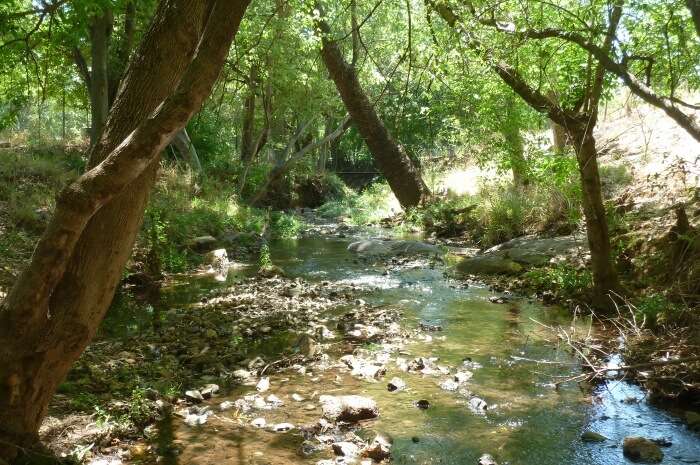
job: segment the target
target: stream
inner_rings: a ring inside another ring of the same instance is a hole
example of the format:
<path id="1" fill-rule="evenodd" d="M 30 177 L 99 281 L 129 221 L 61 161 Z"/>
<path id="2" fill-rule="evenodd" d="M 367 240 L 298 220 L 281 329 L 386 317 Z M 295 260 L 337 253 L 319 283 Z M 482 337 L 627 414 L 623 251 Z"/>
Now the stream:
<path id="1" fill-rule="evenodd" d="M 360 260 L 346 249 L 352 238 L 314 236 L 295 240 L 273 241 L 270 246 L 272 260 L 290 276 L 312 281 L 334 281 L 358 286 L 357 298 L 366 301 L 367 307 L 391 308 L 403 313 L 399 323 L 407 328 L 419 328 L 421 322 L 440 326 L 443 330 L 427 332 L 401 346 L 399 354 L 406 359 L 437 357 L 440 363 L 455 370 L 466 365 L 474 375 L 466 384 L 470 392 L 487 402 L 487 410 L 470 408 L 467 396 L 441 389 L 440 383 L 451 376 L 430 376 L 400 370 L 396 363 L 388 362 L 386 375 L 373 382 L 351 376 L 350 371 L 334 365 L 324 370 L 288 370 L 270 373 L 270 389 L 265 394 L 274 394 L 285 403 L 279 408 L 241 416 L 234 410 L 220 412 L 215 406 L 255 391 L 255 383 L 235 387 L 206 402 L 216 412 L 202 426 L 188 426 L 176 415 L 160 423 L 158 442 L 178 451 L 157 462 L 186 465 L 243 464 L 312 464 L 335 458 L 331 449 L 302 452 L 308 443 L 297 427 L 285 433 L 250 426 L 251 418 L 264 417 L 268 424 L 287 422 L 297 426 L 316 423 L 322 415 L 317 396 L 355 394 L 375 399 L 381 412 L 377 419 L 364 422 L 355 432 L 370 441 L 378 432 L 391 439 L 392 464 L 476 464 L 483 453 L 491 454 L 500 465 L 609 464 L 626 463 L 621 446 L 624 436 L 638 436 L 669 441 L 671 445 L 663 448 L 665 464 L 700 463 L 700 437 L 674 415 L 648 404 L 640 387 L 614 379 L 588 393 L 572 381 L 555 389 L 552 381 L 579 373 L 578 365 L 565 348 L 552 344 L 552 334 L 541 324 L 571 326 L 571 315 L 565 310 L 518 298 L 499 305 L 488 300 L 495 294 L 483 285 L 452 280 L 445 276 L 445 266 L 419 260 L 391 265 Z M 224 282 L 206 276 L 182 282 L 165 290 L 167 305 L 182 307 L 197 301 L 210 290 L 230 285 L 251 274 L 251 270 L 231 270 Z M 329 344 L 328 354 L 334 360 L 359 348 L 366 352 L 382 351 L 381 344 L 350 344 L 339 337 Z M 396 375 L 405 381 L 407 388 L 399 392 L 388 392 L 386 383 Z M 584 431 L 596 431 L 608 440 L 590 444 L 579 439 Z M 333 323 L 348 308 L 334 310 L 327 316 L 329 329 Z M 274 359 L 275 338 L 273 333 L 265 356 Z M 421 410 L 414 405 L 417 400 L 428 400 L 429 407 Z M 588 331 L 587 321 L 575 323 L 578 331 Z M 539 359 L 559 363 L 538 364 Z"/>

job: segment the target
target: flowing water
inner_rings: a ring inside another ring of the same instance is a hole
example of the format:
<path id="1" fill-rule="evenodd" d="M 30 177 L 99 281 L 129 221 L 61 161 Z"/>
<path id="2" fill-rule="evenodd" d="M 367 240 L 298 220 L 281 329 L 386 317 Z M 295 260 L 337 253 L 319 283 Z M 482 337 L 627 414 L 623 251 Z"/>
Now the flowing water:
<path id="1" fill-rule="evenodd" d="M 623 464 L 622 439 L 630 435 L 669 439 L 672 445 L 664 449 L 664 464 L 700 463 L 700 436 L 689 431 L 680 419 L 645 402 L 643 392 L 635 385 L 613 380 L 591 392 L 584 391 L 575 383 L 567 383 L 555 390 L 553 380 L 578 374 L 578 365 L 565 349 L 552 344 L 552 335 L 542 325 L 571 325 L 571 316 L 561 309 L 517 299 L 505 304 L 493 304 L 487 299 L 494 294 L 481 285 L 465 285 L 444 276 L 445 268 L 420 261 L 387 271 L 385 264 L 371 264 L 358 260 L 346 250 L 350 239 L 316 237 L 271 243 L 271 253 L 274 263 L 282 267 L 288 275 L 313 280 L 341 281 L 356 284 L 363 290 L 357 295 L 371 305 L 403 310 L 403 326 L 416 327 L 421 321 L 442 325 L 443 331 L 430 333 L 432 340 L 419 339 L 403 347 L 408 357 L 439 357 L 441 363 L 457 368 L 468 358 L 480 365 L 467 387 L 490 405 L 483 413 L 471 411 L 464 396 L 440 389 L 441 378 L 401 372 L 391 362 L 382 381 L 370 382 L 354 378 L 346 371 L 333 369 L 303 374 L 287 371 L 271 376 L 271 392 L 285 401 L 285 405 L 273 411 L 258 413 L 270 422 L 288 422 L 299 425 L 317 422 L 321 415 L 316 396 L 320 394 L 357 394 L 373 398 L 380 406 L 380 418 L 365 423 L 358 434 L 371 439 L 377 431 L 393 439 L 392 464 L 475 464 L 483 453 L 490 453 L 502 464 Z M 205 425 L 190 428 L 176 416 L 161 424 L 159 442 L 175 445 L 179 452 L 166 457 L 165 463 L 188 465 L 240 464 L 314 464 L 325 458 L 333 458 L 330 450 L 305 457 L 300 451 L 304 439 L 297 429 L 281 434 L 249 426 L 250 418 L 240 418 L 230 411 L 211 416 Z M 174 304 L 197 300 L 210 288 L 230 284 L 250 271 L 233 271 L 224 284 L 203 277 L 169 289 L 167 300 Z M 388 393 L 385 383 L 395 375 L 405 380 L 409 389 L 398 393 Z M 213 400 L 212 406 L 255 390 L 253 386 L 243 386 Z M 579 439 L 585 430 L 597 431 L 609 439 L 602 443 L 585 443 Z M 339 342 L 330 352 L 335 358 L 353 349 Z M 430 407 L 422 411 L 413 405 L 419 399 L 429 400 Z M 307 400 L 294 403 L 290 397 L 295 392 Z M 578 331 L 588 330 L 585 321 L 576 324 Z M 534 359 L 558 363 L 536 364 Z"/>

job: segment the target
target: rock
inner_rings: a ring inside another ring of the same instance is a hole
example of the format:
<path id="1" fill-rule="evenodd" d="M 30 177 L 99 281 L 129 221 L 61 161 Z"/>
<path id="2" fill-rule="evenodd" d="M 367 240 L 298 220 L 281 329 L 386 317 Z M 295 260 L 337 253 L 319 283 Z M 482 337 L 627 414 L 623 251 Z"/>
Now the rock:
<path id="1" fill-rule="evenodd" d="M 206 385 L 199 390 L 201 394 L 204 399 L 208 399 L 212 397 L 214 395 L 219 392 L 220 388 L 219 385 L 211 383 Z"/>
<path id="2" fill-rule="evenodd" d="M 494 458 L 489 454 L 483 454 L 479 459 L 479 460 L 476 465 L 498 465 Z"/>
<path id="3" fill-rule="evenodd" d="M 408 240 L 381 240 L 369 239 L 351 243 L 348 247 L 349 251 L 360 255 L 373 256 L 428 256 L 443 255 L 442 250 L 437 246 L 423 242 Z"/>
<path id="4" fill-rule="evenodd" d="M 522 265 L 529 266 L 542 266 L 548 264 L 554 258 L 567 255 L 579 255 L 586 251 L 586 241 L 571 235 L 549 238 L 538 238 L 532 235 L 516 238 L 493 247 L 485 251 L 483 255 L 496 255 L 507 258 Z"/>
<path id="5" fill-rule="evenodd" d="M 488 404 L 482 399 L 478 397 L 472 397 L 469 401 L 469 408 L 473 411 L 479 413 L 483 412 L 483 411 L 487 410 L 488 406 Z"/>
<path id="6" fill-rule="evenodd" d="M 235 403 L 231 401 L 223 401 L 219 406 L 219 410 L 223 412 L 231 409 L 235 407 Z"/>
<path id="7" fill-rule="evenodd" d="M 700 432 L 700 413 L 693 412 L 688 410 L 685 414 L 686 421 L 688 426 L 690 430 Z"/>
<path id="8" fill-rule="evenodd" d="M 259 277 L 268 278 L 273 278 L 277 276 L 284 276 L 284 272 L 282 268 L 276 265 L 272 264 L 267 264 L 262 266 L 258 269 L 257 274 Z"/>
<path id="9" fill-rule="evenodd" d="M 207 411 L 200 413 L 188 413 L 185 417 L 184 421 L 187 425 L 192 426 L 197 426 L 202 425 L 206 423 L 208 418 L 211 413 Z"/>
<path id="10" fill-rule="evenodd" d="M 226 249 L 221 248 L 219 249 L 211 250 L 204 255 L 203 262 L 204 264 L 209 265 L 213 268 L 217 270 L 226 270 L 229 266 L 229 261 Z"/>
<path id="11" fill-rule="evenodd" d="M 442 331 L 443 329 L 441 325 L 427 323 L 422 321 L 419 325 L 419 326 L 421 330 L 426 331 L 433 332 Z"/>
<path id="12" fill-rule="evenodd" d="M 423 399 L 416 401 L 414 404 L 417 408 L 422 409 L 424 410 L 429 408 L 430 404 L 428 400 Z"/>
<path id="13" fill-rule="evenodd" d="M 264 428 L 266 425 L 267 424 L 265 418 L 259 417 L 260 418 L 255 418 L 255 419 L 251 421 L 251 425 L 257 428 Z"/>
<path id="14" fill-rule="evenodd" d="M 269 377 L 265 377 L 260 379 L 256 386 L 256 390 L 259 392 L 266 392 L 270 387 L 270 381 Z"/>
<path id="15" fill-rule="evenodd" d="M 391 444 L 389 440 L 383 436 L 377 435 L 373 441 L 361 451 L 361 456 L 370 458 L 376 462 L 380 462 L 389 458 L 391 454 Z"/>
<path id="16" fill-rule="evenodd" d="M 284 432 L 289 431 L 295 428 L 294 424 L 288 423 L 278 423 L 280 424 L 275 424 L 271 429 L 275 432 Z"/>
<path id="17" fill-rule="evenodd" d="M 461 384 L 466 382 L 473 377 L 473 373 L 469 371 L 461 371 L 454 374 L 454 381 Z"/>
<path id="18" fill-rule="evenodd" d="M 386 241 L 372 240 L 363 240 L 349 244 L 347 250 L 354 253 L 365 255 L 388 255 L 391 253 L 391 249 Z"/>
<path id="19" fill-rule="evenodd" d="M 188 245 L 192 249 L 198 252 L 203 253 L 216 249 L 217 245 L 217 239 L 209 235 L 202 236 L 196 237 L 190 240 Z"/>
<path id="20" fill-rule="evenodd" d="M 265 360 L 261 357 L 257 356 L 253 360 L 249 361 L 247 365 L 249 370 L 255 370 L 261 368 L 263 368 L 266 364 Z"/>
<path id="21" fill-rule="evenodd" d="M 286 286 L 282 292 L 283 296 L 292 298 L 300 295 L 302 291 L 301 287 L 295 286 L 288 286 L 287 288 Z"/>
<path id="22" fill-rule="evenodd" d="M 475 257 L 464 259 L 456 265 L 456 271 L 463 274 L 515 274 L 519 273 L 524 269 L 521 265 L 507 258 L 489 255 L 477 255 Z"/>
<path id="23" fill-rule="evenodd" d="M 291 396 L 292 400 L 293 400 L 296 402 L 302 402 L 306 399 L 304 397 L 297 393 L 293 393 Z"/>
<path id="24" fill-rule="evenodd" d="M 593 431 L 587 430 L 581 436 L 581 440 L 585 442 L 604 442 L 608 439 L 607 438 L 599 433 Z"/>
<path id="25" fill-rule="evenodd" d="M 442 381 L 440 385 L 441 389 L 448 391 L 457 391 L 459 388 L 459 384 L 458 382 L 453 380 L 454 379 L 450 379 Z"/>
<path id="26" fill-rule="evenodd" d="M 395 377 L 388 382 L 387 387 L 388 391 L 392 392 L 396 392 L 404 390 L 406 387 L 405 383 L 401 378 Z"/>
<path id="27" fill-rule="evenodd" d="M 650 440 L 642 437 L 634 437 L 630 436 L 625 438 L 623 442 L 623 455 L 634 462 L 643 463 L 658 463 L 662 461 L 664 456 L 659 446 Z"/>
<path id="28" fill-rule="evenodd" d="M 390 246 L 391 250 L 394 255 L 411 256 L 439 256 L 443 254 L 442 250 L 438 247 L 434 245 L 419 241 L 409 240 L 402 240 L 400 241 L 390 241 Z"/>
<path id="29" fill-rule="evenodd" d="M 234 371 L 233 371 L 232 375 L 235 379 L 242 380 L 247 380 L 251 378 L 253 374 L 249 371 L 244 369 L 238 369 Z"/>
<path id="30" fill-rule="evenodd" d="M 499 304 L 504 304 L 508 302 L 509 300 L 507 297 L 503 296 L 490 296 L 488 300 L 492 303 Z"/>
<path id="31" fill-rule="evenodd" d="M 351 458 L 359 456 L 360 451 L 359 447 L 355 444 L 351 442 L 347 441 L 343 441 L 332 444 L 332 448 L 334 452 L 337 456 L 341 456 Z"/>
<path id="32" fill-rule="evenodd" d="M 244 232 L 228 231 L 220 236 L 220 241 L 224 246 L 229 247 L 234 247 L 242 245 L 240 244 L 252 243 L 260 239 L 260 236 L 253 232 Z"/>
<path id="33" fill-rule="evenodd" d="M 185 392 L 185 398 L 189 401 L 195 403 L 203 402 L 204 398 L 202 394 L 199 390 L 189 390 Z"/>
<path id="34" fill-rule="evenodd" d="M 329 420 L 334 421 L 355 422 L 363 420 L 376 418 L 379 414 L 378 406 L 375 401 L 369 398 L 355 395 L 337 396 L 322 395 L 319 399 L 321 404 L 324 417 Z"/>
<path id="35" fill-rule="evenodd" d="M 267 403 L 261 396 L 255 396 L 253 397 L 252 402 L 252 407 L 258 410 L 268 410 L 272 408 L 272 406 L 268 404 Z"/>
<path id="36" fill-rule="evenodd" d="M 426 368 L 427 364 L 425 359 L 421 357 L 418 357 L 408 363 L 408 371 L 420 371 Z"/>
<path id="37" fill-rule="evenodd" d="M 271 404 L 271 406 L 275 407 L 275 408 L 283 405 L 284 403 L 280 398 L 273 394 L 269 394 L 266 399 L 267 403 Z"/>
<path id="38" fill-rule="evenodd" d="M 311 358 L 315 357 L 321 353 L 321 347 L 313 338 L 306 334 L 302 334 L 297 341 L 295 345 L 298 349 L 300 353 L 306 357 Z"/>

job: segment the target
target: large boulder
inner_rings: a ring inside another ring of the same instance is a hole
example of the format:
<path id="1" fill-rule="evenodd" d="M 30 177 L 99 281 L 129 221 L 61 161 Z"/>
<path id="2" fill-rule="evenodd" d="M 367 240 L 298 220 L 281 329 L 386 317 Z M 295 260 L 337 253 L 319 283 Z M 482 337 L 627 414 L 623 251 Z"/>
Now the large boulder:
<path id="1" fill-rule="evenodd" d="M 585 240 L 574 236 L 565 236 L 550 238 L 538 238 L 534 236 L 523 236 L 493 247 L 474 257 L 465 259 L 458 263 L 456 267 L 457 271 L 464 274 L 518 274 L 526 268 L 542 266 L 557 260 L 576 255 L 580 255 L 587 251 Z"/>
<path id="2" fill-rule="evenodd" d="M 351 243 L 348 247 L 349 251 L 362 255 L 371 256 L 434 256 L 443 254 L 442 250 L 435 245 L 413 240 L 386 240 L 368 239 Z"/>
<path id="3" fill-rule="evenodd" d="M 570 235 L 550 238 L 538 238 L 534 236 L 527 236 L 519 237 L 498 245 L 486 250 L 483 254 L 496 254 L 514 261 L 525 266 L 542 266 L 548 264 L 553 258 L 576 254 L 584 253 L 587 249 L 587 243 L 585 238 Z"/>
<path id="4" fill-rule="evenodd" d="M 364 240 L 350 243 L 347 249 L 351 252 L 363 255 L 389 255 L 391 251 L 388 241 L 374 240 Z"/>
<path id="5" fill-rule="evenodd" d="M 196 237 L 190 240 L 188 244 L 191 249 L 197 252 L 202 253 L 208 252 L 213 250 L 218 247 L 218 242 L 216 238 L 209 235 L 202 236 Z"/>
<path id="6" fill-rule="evenodd" d="M 225 270 L 229 265 L 229 261 L 226 249 L 220 248 L 222 249 L 216 249 L 206 253 L 203 261 L 206 265 L 210 265 L 213 269 L 218 270 Z"/>
<path id="7" fill-rule="evenodd" d="M 641 437 L 626 437 L 623 442 L 623 455 L 634 462 L 643 463 L 660 463 L 663 459 L 663 453 L 658 445 L 654 442 L 648 439 Z"/>
<path id="8" fill-rule="evenodd" d="M 321 403 L 324 417 L 329 420 L 334 421 L 342 421 L 352 423 L 363 420 L 376 418 L 379 414 L 378 406 L 375 401 L 370 398 L 355 395 L 339 396 L 322 395 L 319 399 Z"/>
<path id="9" fill-rule="evenodd" d="M 522 271 L 524 267 L 512 260 L 495 254 L 485 254 L 465 259 L 459 262 L 456 266 L 457 271 L 464 274 L 516 274 Z"/>

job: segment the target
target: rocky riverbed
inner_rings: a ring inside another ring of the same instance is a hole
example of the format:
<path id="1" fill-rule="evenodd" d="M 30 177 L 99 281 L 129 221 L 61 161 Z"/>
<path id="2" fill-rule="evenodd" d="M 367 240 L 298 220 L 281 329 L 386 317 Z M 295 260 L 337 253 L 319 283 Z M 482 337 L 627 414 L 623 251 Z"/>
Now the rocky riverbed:
<path id="1" fill-rule="evenodd" d="M 404 464 L 454 463 L 583 464 L 622 463 L 635 443 L 624 438 L 639 437 L 656 441 L 666 463 L 693 463 L 700 455 L 698 437 L 684 419 L 646 405 L 641 389 L 612 379 L 605 388 L 582 390 L 573 382 L 555 387 L 554 381 L 578 373 L 578 364 L 565 349 L 553 344 L 541 323 L 588 330 L 585 320 L 572 324 L 566 311 L 491 291 L 487 287 L 447 277 L 443 250 L 403 241 L 401 245 L 357 235 L 357 231 L 317 225 L 327 233 L 270 245 L 272 260 L 286 276 L 260 277 L 232 270 L 225 282 L 203 277 L 179 280 L 164 289 L 163 308 L 121 319 L 113 314 L 104 324 L 126 328 L 120 336 L 103 336 L 87 350 L 61 390 L 43 433 L 58 452 L 73 453 L 94 464 L 144 463 L 197 464 L 367 464 L 388 461 Z M 364 244 L 383 253 L 362 255 L 352 243 Z"/>

